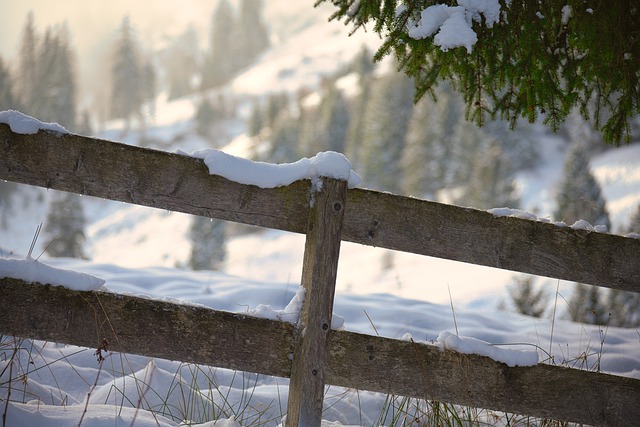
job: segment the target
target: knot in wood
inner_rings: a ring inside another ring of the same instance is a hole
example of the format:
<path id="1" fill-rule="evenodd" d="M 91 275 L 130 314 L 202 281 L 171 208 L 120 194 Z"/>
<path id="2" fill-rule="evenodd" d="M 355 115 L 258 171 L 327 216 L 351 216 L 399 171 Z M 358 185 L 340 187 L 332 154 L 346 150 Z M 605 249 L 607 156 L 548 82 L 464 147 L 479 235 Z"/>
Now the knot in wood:
<path id="1" fill-rule="evenodd" d="M 334 212 L 339 213 L 342 209 L 342 203 L 340 201 L 336 201 L 335 203 L 334 201 L 333 208 Z"/>

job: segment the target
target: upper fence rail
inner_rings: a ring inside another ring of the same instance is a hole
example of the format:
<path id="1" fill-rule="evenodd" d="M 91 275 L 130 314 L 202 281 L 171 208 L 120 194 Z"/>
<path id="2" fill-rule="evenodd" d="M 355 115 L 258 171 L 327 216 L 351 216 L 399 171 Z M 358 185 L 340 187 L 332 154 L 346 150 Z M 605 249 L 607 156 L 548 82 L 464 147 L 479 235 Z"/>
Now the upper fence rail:
<path id="1" fill-rule="evenodd" d="M 348 189 L 341 240 L 401 251 L 628 291 L 640 292 L 640 261 L 640 240 L 615 235 L 561 227 L 548 223 L 512 217 L 497 217 L 488 212 L 363 189 Z M 210 175 L 202 160 L 187 156 L 70 134 L 41 131 L 36 134 L 16 134 L 5 124 L 0 124 L 0 179 L 158 208 L 305 234 L 309 209 L 309 186 L 301 181 L 285 187 L 265 189 L 233 182 L 218 176 Z"/>

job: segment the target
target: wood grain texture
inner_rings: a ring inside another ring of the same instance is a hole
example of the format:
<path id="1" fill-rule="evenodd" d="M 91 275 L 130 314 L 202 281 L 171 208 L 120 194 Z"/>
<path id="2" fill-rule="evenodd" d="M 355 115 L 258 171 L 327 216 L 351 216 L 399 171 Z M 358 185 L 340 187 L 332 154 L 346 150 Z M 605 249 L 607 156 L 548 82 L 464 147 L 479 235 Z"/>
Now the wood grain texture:
<path id="1" fill-rule="evenodd" d="M 440 351 L 433 346 L 342 331 L 329 332 L 325 380 L 327 384 L 421 398 L 553 419 L 604 426 L 632 426 L 640 417 L 640 380 L 547 365 L 512 368 L 482 356 Z M 110 350 L 286 377 L 290 377 L 292 363 L 289 356 L 293 349 L 294 325 L 202 308 L 100 292 L 74 291 L 61 287 L 27 283 L 12 279 L 0 279 L 0 333 L 4 334 L 95 348 L 107 337 Z"/>
<path id="2" fill-rule="evenodd" d="M 349 190 L 347 201 L 348 207 L 344 220 L 343 239 L 358 243 L 480 265 L 629 291 L 640 292 L 640 240 L 620 236 L 561 227 L 548 223 L 512 217 L 497 217 L 488 212 L 390 194 L 359 189 Z"/>
<path id="3" fill-rule="evenodd" d="M 348 241 L 402 251 L 623 290 L 640 292 L 640 240 L 556 226 L 551 224 L 510 217 L 497 217 L 487 212 L 361 189 L 348 190 L 342 238 Z M 190 157 L 74 135 L 63 135 L 42 131 L 34 135 L 14 134 L 6 124 L 0 124 L 0 178 L 23 183 L 170 210 L 305 234 L 309 207 L 309 182 L 300 181 L 286 187 L 266 189 L 236 183 L 217 176 L 210 176 L 203 161 Z"/>
<path id="4" fill-rule="evenodd" d="M 640 380 L 555 366 L 540 364 L 530 367 L 511 367 L 483 356 L 463 354 L 451 351 L 442 352 L 434 346 L 365 335 L 342 331 L 332 331 L 330 339 L 330 351 L 327 383 L 353 388 L 434 400 L 558 420 L 602 426 L 619 426 L 636 425 L 640 417 Z"/>
<path id="5" fill-rule="evenodd" d="M 295 346 L 291 380 L 289 388 L 286 427 L 319 427 L 321 424 L 328 349 L 328 336 L 331 329 L 335 288 L 341 239 L 342 221 L 344 217 L 347 183 L 333 179 L 323 179 L 322 191 L 313 194 L 313 206 L 310 211 L 303 263 L 302 284 L 306 292 Z"/>
<path id="6" fill-rule="evenodd" d="M 293 325 L 244 315 L 212 310 L 198 306 L 182 305 L 161 301 L 103 292 L 73 291 L 63 287 L 35 284 L 27 284 L 18 280 L 2 278 L 0 282 L 0 331 L 4 334 L 94 348 L 99 346 L 105 337 L 109 345 L 109 350 L 278 376 L 286 377 L 290 376 L 290 361 L 288 357 L 293 350 Z"/>
<path id="7" fill-rule="evenodd" d="M 309 182 L 299 181 L 289 186 L 272 189 L 262 189 L 255 186 L 239 184 L 210 174 L 203 160 L 181 155 L 70 134 L 64 135 L 43 131 L 32 135 L 14 134 L 6 124 L 0 124 L 0 178 L 27 184 L 146 206 L 294 232 L 305 233 L 309 202 Z"/>

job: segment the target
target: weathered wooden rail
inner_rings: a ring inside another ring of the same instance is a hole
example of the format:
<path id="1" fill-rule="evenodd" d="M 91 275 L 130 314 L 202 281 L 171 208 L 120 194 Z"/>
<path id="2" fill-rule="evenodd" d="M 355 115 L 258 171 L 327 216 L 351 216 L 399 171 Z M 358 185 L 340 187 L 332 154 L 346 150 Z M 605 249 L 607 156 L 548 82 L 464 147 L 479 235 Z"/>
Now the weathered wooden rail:
<path id="1" fill-rule="evenodd" d="M 299 326 L 211 310 L 108 293 L 72 291 L 66 288 L 28 284 L 12 279 L 0 279 L 0 333 L 96 348 L 106 337 L 112 350 L 291 378 L 287 426 L 319 426 L 324 385 L 329 384 L 595 425 L 631 425 L 640 418 L 640 380 L 540 364 L 532 367 L 511 368 L 485 357 L 440 351 L 432 346 L 329 329 L 341 240 L 625 290 L 640 292 L 640 240 L 574 229 L 512 217 L 496 217 L 486 212 L 360 189 L 347 190 L 344 182 L 328 179 L 310 208 L 310 183 L 300 181 L 286 187 L 266 189 L 235 183 L 209 173 L 202 161 L 194 158 L 74 135 L 63 135 L 42 131 L 34 135 L 14 134 L 7 125 L 0 124 L 0 179 L 305 234 L 306 239 L 302 284 L 308 290 Z"/>

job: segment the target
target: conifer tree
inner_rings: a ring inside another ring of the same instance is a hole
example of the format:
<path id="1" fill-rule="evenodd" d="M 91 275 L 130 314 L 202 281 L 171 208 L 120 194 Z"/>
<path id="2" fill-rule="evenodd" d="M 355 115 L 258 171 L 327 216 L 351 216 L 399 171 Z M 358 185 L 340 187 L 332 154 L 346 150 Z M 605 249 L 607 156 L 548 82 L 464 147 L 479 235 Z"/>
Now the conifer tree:
<path id="1" fill-rule="evenodd" d="M 541 288 L 536 291 L 534 288 L 535 277 L 531 276 L 519 276 L 514 283 L 508 290 L 511 300 L 515 307 L 517 312 L 528 316 L 540 318 L 546 310 L 548 301 L 548 297 L 545 293 L 543 288 Z"/>
<path id="2" fill-rule="evenodd" d="M 215 121 L 216 117 L 216 112 L 209 99 L 205 97 L 199 104 L 197 109 L 195 118 L 196 132 L 200 135 L 205 137 L 210 136 L 212 127 Z"/>
<path id="3" fill-rule="evenodd" d="M 397 193 L 401 192 L 402 170 L 401 159 L 408 125 L 413 109 L 413 100 L 414 92 L 412 80 L 401 74 L 392 73 L 379 80 L 374 87 L 365 115 L 362 155 L 363 165 L 363 180 L 376 189 Z"/>
<path id="4" fill-rule="evenodd" d="M 47 238 L 46 251 L 50 256 L 57 257 L 85 258 L 84 248 L 85 240 L 85 232 L 86 222 L 82 205 L 79 196 L 73 193 L 59 192 L 55 191 L 52 194 L 45 227 L 44 231 Z"/>
<path id="5" fill-rule="evenodd" d="M 357 170 L 360 170 L 361 160 L 361 149 L 364 136 L 366 109 L 369 104 L 373 79 L 373 73 L 375 66 L 372 61 L 372 53 L 364 46 L 351 64 L 350 69 L 358 74 L 358 86 L 359 90 L 357 95 L 351 103 L 352 104 L 350 117 L 345 146 L 345 153 Z"/>
<path id="6" fill-rule="evenodd" d="M 240 4 L 239 18 L 234 37 L 235 44 L 234 55 L 233 55 L 235 71 L 240 70 L 253 62 L 258 55 L 268 48 L 270 44 L 268 31 L 265 23 L 263 19 L 262 8 L 262 0 L 242 0 Z"/>
<path id="7" fill-rule="evenodd" d="M 22 39 L 19 57 L 19 64 L 17 78 L 17 95 L 25 113 L 33 115 L 38 103 L 36 92 L 36 88 L 38 81 L 37 69 L 38 39 L 38 35 L 36 31 L 34 15 L 31 11 L 27 17 Z"/>
<path id="8" fill-rule="evenodd" d="M 300 142 L 300 126 L 299 119 L 287 111 L 279 115 L 274 124 L 271 130 L 270 141 L 270 148 L 266 155 L 266 161 L 278 163 L 288 163 L 296 161 L 301 157 Z"/>
<path id="9" fill-rule="evenodd" d="M 463 195 L 458 203 L 480 209 L 488 209 L 494 207 L 508 207 L 515 208 L 519 207 L 519 201 L 514 184 L 514 171 L 509 161 L 504 154 L 497 140 L 491 140 L 484 149 L 479 150 L 475 156 L 470 178 Z"/>
<path id="10" fill-rule="evenodd" d="M 227 226 L 225 221 L 198 216 L 194 216 L 191 223 L 190 232 L 189 232 L 192 245 L 189 263 L 193 270 L 219 270 L 222 266 L 227 257 L 226 240 L 226 230 Z"/>
<path id="11" fill-rule="evenodd" d="M 570 147 L 564 167 L 564 176 L 557 194 L 557 207 L 554 215 L 556 219 L 564 221 L 570 225 L 582 218 L 593 225 L 604 225 L 610 229 L 610 222 L 605 200 L 601 194 L 601 188 L 590 171 L 589 160 L 585 147 L 577 140 Z"/>
<path id="12" fill-rule="evenodd" d="M 167 76 L 168 90 L 168 98 L 171 100 L 191 93 L 199 87 L 196 87 L 197 82 L 200 77 L 201 57 L 198 44 L 198 35 L 195 28 L 191 25 L 184 33 L 175 38 L 165 52 L 162 63 Z"/>
<path id="13" fill-rule="evenodd" d="M 225 83 L 232 77 L 236 69 L 233 58 L 236 54 L 234 44 L 233 35 L 235 34 L 236 20 L 234 12 L 228 0 L 221 0 L 219 3 L 212 16 L 212 26 L 210 36 L 209 51 L 205 58 L 204 68 L 202 74 L 203 78 L 202 83 L 202 89 L 206 89 L 216 87 Z"/>
<path id="14" fill-rule="evenodd" d="M 12 109 L 19 110 L 20 108 L 17 100 L 14 94 L 14 84 L 12 79 L 8 68 L 5 64 L 3 59 L 0 55 L 0 111 L 8 110 Z"/>
<path id="15" fill-rule="evenodd" d="M 34 107 L 33 114 L 38 118 L 44 121 L 56 122 L 70 129 L 74 129 L 76 120 L 76 100 L 77 92 L 75 76 L 74 55 L 70 46 L 70 37 L 68 28 L 64 25 L 54 28 L 47 28 L 44 39 L 38 53 L 36 74 L 37 78 L 37 83 L 35 88 L 38 102 Z"/>
<path id="16" fill-rule="evenodd" d="M 127 15 L 122 22 L 119 31 L 119 38 L 116 45 L 113 57 L 112 69 L 111 118 L 124 118 L 126 123 L 125 132 L 129 130 L 132 117 L 142 118 L 142 109 L 145 98 L 145 85 L 143 81 L 143 63 L 140 51 L 130 19 Z"/>
<path id="17" fill-rule="evenodd" d="M 609 323 L 609 312 L 607 307 L 602 301 L 601 292 L 599 287 L 576 283 L 573 294 L 569 302 L 569 315 L 571 320 L 575 322 L 582 322 L 590 324 L 604 325 Z"/>
<path id="18" fill-rule="evenodd" d="M 640 7 L 635 0 L 627 0 L 596 4 L 560 0 L 533 2 L 523 0 L 483 2 L 483 8 L 471 8 L 479 2 L 458 2 L 470 27 L 463 47 L 445 35 L 446 14 L 454 14 L 453 2 L 416 0 L 363 1 L 345 0 L 319 0 L 317 4 L 326 2 L 334 5 L 335 11 L 330 19 L 342 19 L 356 30 L 372 27 L 385 41 L 376 54 L 377 59 L 393 54 L 406 73 L 414 78 L 418 99 L 431 90 L 442 80 L 448 80 L 463 94 L 467 107 L 467 117 L 481 126 L 491 118 L 500 117 L 515 126 L 519 117 L 535 122 L 539 117 L 555 131 L 575 107 L 601 131 L 605 141 L 617 144 L 630 141 L 630 120 L 640 114 L 638 95 L 640 91 L 640 52 L 637 40 L 640 18 Z M 443 21 L 434 22 L 422 16 L 432 16 L 436 7 Z M 417 27 L 428 22 L 435 23 L 431 28 Z"/>
<path id="19" fill-rule="evenodd" d="M 345 98 L 341 91 L 335 85 L 335 81 L 331 81 L 326 84 L 323 94 L 321 102 L 318 108 L 317 131 L 312 142 L 313 146 L 311 147 L 310 154 L 316 154 L 323 151 L 334 151 L 344 153 L 346 143 L 349 121 L 349 112 L 347 103 Z"/>

